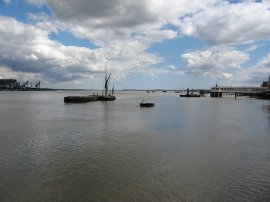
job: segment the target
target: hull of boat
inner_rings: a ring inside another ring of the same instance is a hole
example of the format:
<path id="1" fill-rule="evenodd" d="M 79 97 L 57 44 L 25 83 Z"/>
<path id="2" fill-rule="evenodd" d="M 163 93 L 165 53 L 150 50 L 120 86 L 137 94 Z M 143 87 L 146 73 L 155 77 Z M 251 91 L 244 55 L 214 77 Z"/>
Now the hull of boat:
<path id="1" fill-rule="evenodd" d="M 153 103 L 140 103 L 140 107 L 154 107 L 155 104 Z"/>
<path id="2" fill-rule="evenodd" d="M 180 94 L 180 97 L 200 97 L 200 95 L 192 94 Z"/>
<path id="3" fill-rule="evenodd" d="M 70 96 L 64 97 L 64 102 L 67 103 L 83 103 L 87 102 L 98 101 L 98 96 L 92 95 L 94 96 Z"/>
<path id="4" fill-rule="evenodd" d="M 98 100 L 103 101 L 111 101 L 116 100 L 116 97 L 114 96 L 99 96 Z"/>
<path id="5" fill-rule="evenodd" d="M 94 95 L 90 95 L 88 96 L 70 96 L 64 97 L 64 102 L 67 103 L 82 103 L 96 101 L 111 101 L 116 100 L 116 97 L 114 96 L 104 96 L 100 95 L 102 96 Z"/>

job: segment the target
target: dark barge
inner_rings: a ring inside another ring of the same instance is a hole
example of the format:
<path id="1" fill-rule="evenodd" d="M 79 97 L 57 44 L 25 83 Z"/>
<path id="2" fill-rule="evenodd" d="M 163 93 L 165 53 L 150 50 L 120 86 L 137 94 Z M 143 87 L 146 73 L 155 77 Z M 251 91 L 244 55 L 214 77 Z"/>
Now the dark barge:
<path id="1" fill-rule="evenodd" d="M 85 96 L 70 96 L 64 97 L 64 102 L 67 103 L 82 103 L 96 101 L 112 101 L 116 99 L 116 97 L 112 95 L 105 96 L 103 95 L 87 95 Z"/>

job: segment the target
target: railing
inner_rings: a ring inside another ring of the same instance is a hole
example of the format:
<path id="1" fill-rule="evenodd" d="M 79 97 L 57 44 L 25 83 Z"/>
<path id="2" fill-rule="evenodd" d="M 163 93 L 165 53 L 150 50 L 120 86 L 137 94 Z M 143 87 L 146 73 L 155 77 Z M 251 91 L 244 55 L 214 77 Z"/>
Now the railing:
<path id="1" fill-rule="evenodd" d="M 256 94 L 261 93 L 265 91 L 268 91 L 268 88 L 266 87 L 229 87 L 223 86 L 220 86 L 216 87 L 212 87 L 211 90 L 212 93 L 231 93 L 248 94 Z"/>

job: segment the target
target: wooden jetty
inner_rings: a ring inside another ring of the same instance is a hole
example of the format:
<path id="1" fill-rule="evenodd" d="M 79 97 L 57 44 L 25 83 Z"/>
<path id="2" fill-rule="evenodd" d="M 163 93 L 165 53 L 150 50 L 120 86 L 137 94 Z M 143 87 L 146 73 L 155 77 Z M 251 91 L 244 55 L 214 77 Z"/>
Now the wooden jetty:
<path id="1" fill-rule="evenodd" d="M 210 96 L 213 97 L 219 97 L 219 98 L 223 96 L 223 94 L 234 94 L 236 99 L 237 95 L 254 96 L 260 96 L 264 94 L 268 91 L 268 87 L 239 87 L 223 86 L 219 86 L 215 85 L 217 86 L 211 88 L 211 91 Z"/>

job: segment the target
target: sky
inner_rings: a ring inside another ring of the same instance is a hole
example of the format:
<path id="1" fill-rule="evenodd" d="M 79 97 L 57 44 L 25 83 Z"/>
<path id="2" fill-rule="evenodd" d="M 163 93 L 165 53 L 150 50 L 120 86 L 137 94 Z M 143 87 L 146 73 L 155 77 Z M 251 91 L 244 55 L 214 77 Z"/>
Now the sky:
<path id="1" fill-rule="evenodd" d="M 0 79 L 14 78 L 21 82 L 28 80 L 34 83 L 41 80 L 41 87 L 58 88 L 66 88 L 101 89 L 103 85 L 105 66 L 111 75 L 111 83 L 114 83 L 115 89 L 183 89 L 187 88 L 208 89 L 215 85 L 240 86 L 258 86 L 270 76 L 270 0 L 239 0 L 139 0 L 133 1 L 121 0 L 0 0 Z"/>

